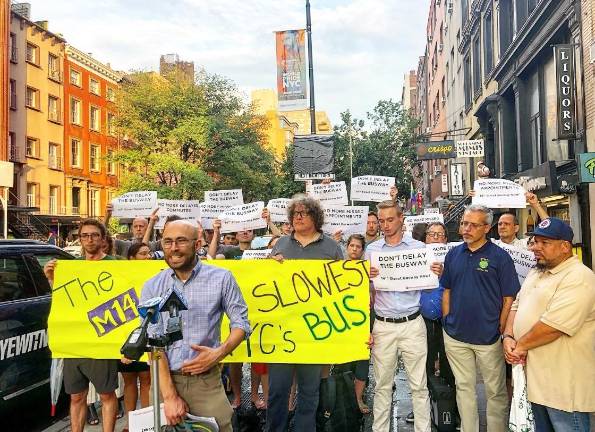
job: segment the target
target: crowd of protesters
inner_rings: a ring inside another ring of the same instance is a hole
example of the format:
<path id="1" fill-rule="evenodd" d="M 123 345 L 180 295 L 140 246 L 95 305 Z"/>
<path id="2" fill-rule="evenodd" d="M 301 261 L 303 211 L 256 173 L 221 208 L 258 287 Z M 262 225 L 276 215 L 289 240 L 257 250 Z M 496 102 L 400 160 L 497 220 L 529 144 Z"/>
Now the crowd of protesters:
<path id="1" fill-rule="evenodd" d="M 491 209 L 473 204 L 465 209 L 458 232 L 463 241 L 449 251 L 443 263 L 433 263 L 431 269 L 440 279 L 435 290 L 400 291 L 376 290 L 370 281 L 371 359 L 353 362 L 355 396 L 361 415 L 373 415 L 373 431 L 388 432 L 398 358 L 402 358 L 411 392 L 413 411 L 407 417 L 417 432 L 431 431 L 429 377 L 440 376 L 456 393 L 458 423 L 464 431 L 479 431 L 479 421 L 476 388 L 478 368 L 485 387 L 488 431 L 505 431 L 508 427 L 507 363 L 526 366 L 528 395 L 538 431 L 589 431 L 589 413 L 595 410 L 595 276 L 572 252 L 573 231 L 564 221 L 548 216 L 534 195 L 528 192 L 527 201 L 542 220 L 527 238 L 518 238 L 519 224 L 514 213 L 502 213 L 497 222 L 499 240 L 488 239 L 494 216 Z M 83 220 L 78 230 L 83 260 L 138 259 L 164 258 L 169 267 L 144 284 L 141 301 L 158 295 L 171 284 L 183 291 L 191 305 L 184 321 L 184 332 L 190 336 L 166 349 L 166 361 L 160 362 L 161 393 L 168 422 L 175 425 L 188 413 L 215 417 L 221 431 L 232 431 L 231 414 L 241 405 L 243 364 L 229 364 L 230 397 L 226 396 L 218 363 L 251 333 L 246 304 L 231 272 L 208 264 L 204 259 L 240 259 L 245 251 L 251 249 L 255 234 L 252 230 L 221 234 L 221 222 L 215 219 L 212 231 L 170 215 L 157 241 L 152 230 L 159 217 L 157 209 L 149 219 L 137 218 L 132 223 L 133 240 L 112 240 L 103 223 L 92 219 Z M 285 259 L 370 259 L 372 253 L 423 248 L 427 244 L 448 242 L 448 231 L 442 222 L 415 226 L 411 233 L 405 230 L 403 210 L 398 205 L 394 188 L 390 200 L 382 202 L 368 216 L 366 235 L 356 234 L 345 238 L 340 231 L 330 237 L 322 232 L 324 213 L 320 202 L 306 195 L 297 195 L 287 206 L 288 222 L 278 227 L 271 223 L 266 208 L 262 215 L 268 222 L 270 258 L 281 262 Z M 295 431 L 317 431 L 316 416 L 321 378 L 328 374 L 328 366 L 309 364 L 251 364 L 251 399 L 255 409 L 266 410 L 266 431 L 285 431 L 292 416 Z M 92 382 L 102 404 L 103 432 L 113 431 L 117 414 L 118 371 L 122 373 L 124 384 L 124 403 L 127 411 L 149 405 L 150 372 L 147 363 L 123 360 L 67 359 L 64 368 L 64 387 L 71 396 L 70 417 L 73 432 L 82 431 L 87 417 L 87 392 Z M 533 251 L 538 262 L 521 287 L 511 256 L 498 245 L 503 243 Z M 371 363 L 375 384 L 372 409 L 364 399 Z M 222 314 L 229 316 L 231 332 L 226 341 L 221 341 L 218 326 Z M 57 263 L 54 259 L 45 266 L 46 277 L 52 282 Z M 369 277 L 376 278 L 380 271 L 372 265 Z M 106 224 L 112 213 L 108 205 Z"/>

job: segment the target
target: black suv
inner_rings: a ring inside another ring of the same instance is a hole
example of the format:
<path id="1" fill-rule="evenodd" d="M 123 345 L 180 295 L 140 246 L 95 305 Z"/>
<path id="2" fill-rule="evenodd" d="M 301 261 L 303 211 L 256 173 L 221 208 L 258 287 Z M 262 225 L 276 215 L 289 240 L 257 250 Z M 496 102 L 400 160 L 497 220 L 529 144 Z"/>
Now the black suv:
<path id="1" fill-rule="evenodd" d="M 47 394 L 48 412 L 50 404 L 49 380 L 51 357 L 47 342 L 47 324 L 51 301 L 51 289 L 43 272 L 43 265 L 52 258 L 73 259 L 71 255 L 54 246 L 34 240 L 0 240 L 0 413 L 17 406 L 22 409 L 26 403 L 25 398 L 35 390 L 42 389 Z"/>

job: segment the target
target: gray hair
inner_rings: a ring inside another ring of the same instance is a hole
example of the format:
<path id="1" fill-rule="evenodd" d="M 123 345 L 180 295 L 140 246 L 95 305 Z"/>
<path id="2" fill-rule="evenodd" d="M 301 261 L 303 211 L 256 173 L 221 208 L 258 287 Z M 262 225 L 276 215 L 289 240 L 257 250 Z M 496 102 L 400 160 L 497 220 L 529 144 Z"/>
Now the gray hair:
<path id="1" fill-rule="evenodd" d="M 465 212 L 479 212 L 484 213 L 485 217 L 485 222 L 486 224 L 491 226 L 493 222 L 494 215 L 492 210 L 489 208 L 483 205 L 476 204 L 472 204 L 470 205 L 465 207 Z"/>

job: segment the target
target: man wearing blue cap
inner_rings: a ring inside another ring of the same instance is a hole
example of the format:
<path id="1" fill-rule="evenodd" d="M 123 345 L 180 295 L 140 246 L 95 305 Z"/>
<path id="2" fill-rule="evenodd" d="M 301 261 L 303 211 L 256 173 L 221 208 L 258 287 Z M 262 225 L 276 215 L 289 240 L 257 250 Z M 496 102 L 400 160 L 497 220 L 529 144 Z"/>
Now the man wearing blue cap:
<path id="1" fill-rule="evenodd" d="M 573 230 L 564 221 L 551 217 L 542 221 L 532 233 L 535 243 L 533 247 L 537 262 L 536 267 L 528 274 L 512 307 L 503 336 L 503 346 L 506 359 L 509 363 L 526 363 L 528 401 L 532 403 L 536 431 L 590 431 L 589 414 L 595 410 L 595 276 L 592 270 L 582 264 L 572 251 Z"/>

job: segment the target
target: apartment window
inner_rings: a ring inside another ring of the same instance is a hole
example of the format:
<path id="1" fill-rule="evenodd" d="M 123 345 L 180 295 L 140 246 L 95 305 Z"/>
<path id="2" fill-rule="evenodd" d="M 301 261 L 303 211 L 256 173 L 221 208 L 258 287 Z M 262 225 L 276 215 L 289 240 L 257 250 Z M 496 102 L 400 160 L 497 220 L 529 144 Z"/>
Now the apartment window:
<path id="1" fill-rule="evenodd" d="M 71 138 L 71 165 L 72 167 L 81 168 L 81 150 L 82 152 L 81 144 L 80 140 L 79 140 L 75 138 Z"/>
<path id="2" fill-rule="evenodd" d="M 27 42 L 26 49 L 26 61 L 37 66 L 39 66 L 39 49 L 37 46 Z"/>
<path id="3" fill-rule="evenodd" d="M 70 120 L 72 124 L 81 125 L 81 101 L 77 99 L 73 98 L 71 98 L 70 109 Z"/>
<path id="4" fill-rule="evenodd" d="M 481 95 L 482 87 L 481 64 L 481 55 L 480 38 L 478 34 L 477 36 L 473 41 L 473 91 L 475 96 Z"/>
<path id="5" fill-rule="evenodd" d="M 16 143 L 16 136 L 14 132 L 9 132 L 8 137 L 8 150 L 9 160 L 15 162 L 17 162 L 21 160 Z"/>
<path id="6" fill-rule="evenodd" d="M 89 192 L 89 209 L 90 213 L 89 216 L 91 217 L 95 217 L 99 215 L 99 206 L 100 202 L 99 197 L 99 190 L 94 189 L 90 189 Z"/>
<path id="7" fill-rule="evenodd" d="M 54 169 L 61 170 L 62 168 L 61 158 L 60 145 L 55 143 L 49 143 L 48 158 L 48 164 L 49 168 Z"/>
<path id="8" fill-rule="evenodd" d="M 10 79 L 9 87 L 10 97 L 10 102 L 9 100 L 10 105 L 10 109 L 16 110 L 17 108 L 17 97 L 16 80 L 12 79 Z"/>
<path id="9" fill-rule="evenodd" d="M 491 72 L 493 68 L 493 26 L 492 15 L 491 11 L 486 14 L 484 21 L 484 75 L 487 77 Z"/>
<path id="10" fill-rule="evenodd" d="M 499 24 L 499 37 L 500 41 L 499 48 L 499 56 L 501 59 L 512 42 L 515 29 L 514 19 L 515 9 L 512 1 L 506 1 L 504 2 L 500 2 L 499 7 L 500 9 L 498 14 Z"/>
<path id="11" fill-rule="evenodd" d="M 49 188 L 49 214 L 53 214 L 54 215 L 58 214 L 59 202 L 59 194 L 60 186 L 50 185 Z"/>
<path id="12" fill-rule="evenodd" d="M 113 161 L 114 155 L 114 154 L 113 150 L 108 150 L 107 153 L 107 174 L 111 175 L 115 175 L 116 173 L 116 164 L 114 160 Z"/>
<path id="13" fill-rule="evenodd" d="M 26 140 L 26 156 L 37 158 L 39 157 L 39 140 L 36 138 L 31 137 L 27 137 Z"/>
<path id="14" fill-rule="evenodd" d="M 90 111 L 89 109 L 90 117 L 90 129 L 94 131 L 100 131 L 100 108 L 94 106 L 90 106 Z"/>
<path id="15" fill-rule="evenodd" d="M 96 95 L 100 95 L 100 82 L 92 78 L 90 78 L 89 85 L 89 91 L 92 93 Z"/>
<path id="16" fill-rule="evenodd" d="M 48 118 L 50 121 L 58 123 L 61 122 L 61 111 L 60 106 L 61 108 L 60 98 L 50 95 L 48 97 Z"/>
<path id="17" fill-rule="evenodd" d="M 70 71 L 70 82 L 71 84 L 76 86 L 81 87 L 81 74 L 78 70 L 74 69 L 71 66 Z"/>
<path id="18" fill-rule="evenodd" d="M 61 74 L 60 61 L 59 57 L 55 55 L 50 53 L 48 56 L 48 77 L 55 81 L 61 82 Z"/>
<path id="19" fill-rule="evenodd" d="M 80 210 L 80 188 L 78 187 L 73 187 L 71 196 L 72 202 L 72 214 L 79 214 Z"/>
<path id="20" fill-rule="evenodd" d="M 38 184 L 34 183 L 27 183 L 27 206 L 30 207 L 37 207 L 38 199 Z"/>
<path id="21" fill-rule="evenodd" d="M 9 42 L 9 50 L 10 60 L 13 64 L 18 62 L 18 52 L 17 47 L 16 34 L 12 33 L 10 33 Z"/>
<path id="22" fill-rule="evenodd" d="M 115 115 L 112 113 L 107 112 L 107 131 L 109 135 L 114 136 L 116 135 L 115 126 Z"/>
<path id="23" fill-rule="evenodd" d="M 463 69 L 464 77 L 464 87 L 465 105 L 466 109 L 471 107 L 472 96 L 471 79 L 471 59 L 468 54 L 464 59 L 464 71 Z"/>
<path id="24" fill-rule="evenodd" d="M 445 105 L 446 101 L 445 84 L 445 77 L 443 76 L 441 83 L 442 98 L 441 101 L 442 105 Z"/>
<path id="25" fill-rule="evenodd" d="M 26 107 L 34 109 L 39 110 L 39 90 L 36 89 L 32 87 L 27 87 L 26 92 Z"/>
<path id="26" fill-rule="evenodd" d="M 109 87 L 107 87 L 107 91 L 106 98 L 108 101 L 114 102 L 115 100 L 115 92 L 113 88 Z"/>
<path id="27" fill-rule="evenodd" d="M 93 171 L 100 171 L 100 147 L 97 145 L 93 145 L 93 143 L 90 147 L 90 169 Z"/>

